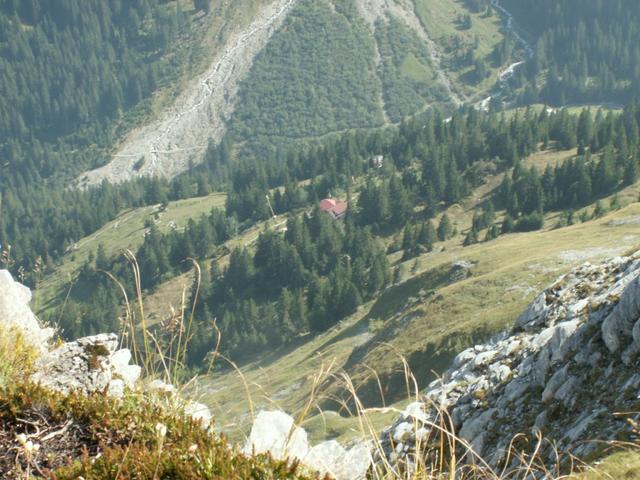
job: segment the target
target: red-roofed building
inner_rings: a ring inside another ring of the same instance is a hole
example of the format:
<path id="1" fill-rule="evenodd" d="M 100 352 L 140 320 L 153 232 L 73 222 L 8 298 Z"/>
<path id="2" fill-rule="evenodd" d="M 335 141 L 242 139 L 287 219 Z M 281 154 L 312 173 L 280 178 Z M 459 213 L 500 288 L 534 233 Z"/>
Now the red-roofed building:
<path id="1" fill-rule="evenodd" d="M 338 201 L 330 198 L 326 198 L 321 201 L 319 206 L 321 210 L 330 214 L 337 219 L 341 218 L 345 215 L 348 208 L 348 202 Z"/>

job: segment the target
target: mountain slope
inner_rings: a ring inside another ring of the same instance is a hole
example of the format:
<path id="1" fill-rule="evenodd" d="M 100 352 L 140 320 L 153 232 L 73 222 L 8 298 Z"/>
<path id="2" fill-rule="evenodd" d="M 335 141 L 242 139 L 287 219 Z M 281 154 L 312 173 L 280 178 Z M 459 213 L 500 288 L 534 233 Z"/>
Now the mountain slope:
<path id="1" fill-rule="evenodd" d="M 199 164 L 211 138 L 217 144 L 225 133 L 225 122 L 234 108 L 238 85 L 252 65 L 253 59 L 268 41 L 270 37 L 283 21 L 296 0 L 277 0 L 263 7 L 257 12 L 248 26 L 241 28 L 235 27 L 230 39 L 221 44 L 221 51 L 213 53 L 215 59 L 204 73 L 185 87 L 181 95 L 152 123 L 130 134 L 119 148 L 112 161 L 105 166 L 80 176 L 80 186 L 97 185 L 106 179 L 113 183 L 119 183 L 138 175 L 172 177 L 188 169 L 191 161 Z"/>
<path id="2" fill-rule="evenodd" d="M 152 94 L 177 80 L 193 55 L 192 42 L 199 40 L 198 15 L 186 1 L 167 1 L 151 0 L 143 2 L 91 1 L 64 0 L 55 4 L 48 2 L 15 2 L 3 0 L 0 4 L 0 150 L 3 168 L 0 187 L 19 184 L 18 180 L 32 182 L 53 176 L 65 178 L 100 161 L 105 152 L 123 132 L 148 114 L 153 104 Z"/>
<path id="3" fill-rule="evenodd" d="M 370 408 L 406 401 L 405 374 L 401 356 L 405 357 L 420 386 L 424 386 L 445 369 L 457 353 L 508 328 L 537 292 L 563 273 L 586 261 L 598 261 L 624 252 L 640 242 L 637 230 L 640 204 L 634 203 L 600 219 L 566 228 L 503 236 L 493 242 L 462 248 L 460 236 L 446 243 L 441 251 L 429 253 L 403 263 L 406 280 L 389 288 L 380 298 L 361 307 L 358 312 L 327 332 L 312 339 L 301 338 L 290 347 L 267 354 L 241 368 L 242 377 L 235 371 L 225 372 L 223 360 L 218 361 L 221 372 L 202 379 L 198 394 L 216 413 L 232 411 L 233 424 L 227 425 L 228 432 L 244 432 L 250 422 L 249 395 L 254 409 L 275 406 L 296 415 L 306 404 L 314 375 L 332 365 L 331 373 L 347 372 L 356 387 L 361 402 Z M 351 397 L 340 380 L 330 376 L 316 394 L 316 402 L 328 417 L 309 418 L 307 429 L 320 437 L 323 433 L 351 438 L 359 429 L 341 401 L 349 405 Z M 379 415 L 372 410 L 371 415 L 381 426 L 388 418 L 389 412 Z M 458 227 L 461 231 L 471 218 L 469 214 L 459 217 Z M 341 416 L 334 416 L 331 411 L 339 411 Z"/>
<path id="4" fill-rule="evenodd" d="M 619 104 L 628 102 L 637 97 L 640 74 L 638 67 L 640 52 L 638 48 L 640 8 L 637 3 L 624 0 L 614 0 L 607 2 L 583 2 L 578 0 L 544 1 L 533 4 L 525 0 L 503 0 L 503 5 L 512 12 L 520 30 L 533 40 L 535 56 L 517 75 L 516 85 L 524 90 L 521 96 L 522 101 L 529 102 L 539 99 L 554 105 L 564 105 L 572 103 L 608 103 Z"/>
<path id="5" fill-rule="evenodd" d="M 456 31 L 457 13 L 451 5 L 444 15 L 448 25 L 437 42 L 432 39 L 424 19 L 442 5 L 422 3 L 417 11 L 412 2 L 337 0 L 308 1 L 278 0 L 264 5 L 251 16 L 252 22 L 224 42 L 224 53 L 218 55 L 206 72 L 185 86 L 182 94 L 154 121 L 130 134 L 108 165 L 79 177 L 80 185 L 95 185 L 105 178 L 117 183 L 140 175 L 172 177 L 203 161 L 210 139 L 212 145 L 219 143 L 229 129 L 229 140 L 238 144 L 241 156 L 261 156 L 268 147 L 271 152 L 323 136 L 357 128 L 371 128 L 397 122 L 435 106 L 448 110 L 460 106 L 464 98 L 456 91 L 465 89 L 465 98 L 484 98 L 495 83 L 498 70 L 509 57 L 487 67 L 476 82 L 473 63 L 476 56 L 486 65 L 492 48 L 502 40 L 500 15 L 489 18 L 462 7 L 474 19 L 465 31 Z M 454 41 L 465 53 L 443 55 L 440 50 L 445 47 L 449 52 Z"/>
<path id="6" fill-rule="evenodd" d="M 493 467 L 513 468 L 508 457 L 523 451 L 534 452 L 543 465 L 569 465 L 569 454 L 581 459 L 591 456 L 596 458 L 606 451 L 605 442 L 614 445 L 633 437 L 637 413 L 640 378 L 637 373 L 638 357 L 640 350 L 640 254 L 613 258 L 599 265 L 585 264 L 564 275 L 538 295 L 518 318 L 509 333 L 489 343 L 477 345 L 459 353 L 441 379 L 434 381 L 424 395 L 424 403 L 412 404 L 413 414 L 407 414 L 381 435 L 389 460 L 399 458 L 408 470 L 413 470 L 416 436 L 401 434 L 417 422 L 430 430 L 429 421 L 436 421 L 439 414 L 433 407 L 445 409 L 451 414 L 451 428 L 474 449 L 466 458 L 472 464 L 477 454 Z M 527 444 L 537 433 L 543 434 L 547 441 Z M 524 435 L 521 441 L 515 440 L 517 435 Z"/>

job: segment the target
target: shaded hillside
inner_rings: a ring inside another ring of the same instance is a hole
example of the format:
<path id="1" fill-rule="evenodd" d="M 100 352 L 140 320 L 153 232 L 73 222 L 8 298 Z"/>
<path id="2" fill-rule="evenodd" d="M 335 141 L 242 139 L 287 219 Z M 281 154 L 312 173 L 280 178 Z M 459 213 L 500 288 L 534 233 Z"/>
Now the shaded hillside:
<path id="1" fill-rule="evenodd" d="M 631 0 L 613 0 L 605 2 L 572 0 L 545 0 L 533 3 L 526 0 L 506 0 L 502 2 L 514 15 L 519 27 L 528 33 L 535 41 L 535 57 L 521 72 L 517 83 L 524 88 L 523 102 L 531 102 L 537 99 L 557 105 L 564 105 L 568 103 L 603 102 L 625 103 L 637 97 L 640 91 L 640 4 Z"/>
<path id="2" fill-rule="evenodd" d="M 146 102 L 154 91 L 177 77 L 186 53 L 185 36 L 192 22 L 192 7 L 189 2 L 146 0 L 131 2 L 66 0 L 58 2 L 27 1 L 17 2 L 3 0 L 0 5 L 0 146 L 4 168 L 0 183 L 1 188 L 15 183 L 17 179 L 28 182 L 54 175 L 76 172 L 91 165 L 104 154 L 94 146 L 109 147 L 123 132 L 123 126 L 149 110 Z M 136 115 L 127 116 L 135 108 Z"/>
<path id="3" fill-rule="evenodd" d="M 373 43 L 363 22 L 354 16 L 349 17 L 333 9 L 328 2 L 306 0 L 298 3 L 280 30 L 256 60 L 248 78 L 243 84 L 240 94 L 241 100 L 236 109 L 231 131 L 240 138 L 259 136 L 311 137 L 349 128 L 379 126 L 382 122 L 381 106 L 376 103 L 379 84 L 375 74 Z"/>

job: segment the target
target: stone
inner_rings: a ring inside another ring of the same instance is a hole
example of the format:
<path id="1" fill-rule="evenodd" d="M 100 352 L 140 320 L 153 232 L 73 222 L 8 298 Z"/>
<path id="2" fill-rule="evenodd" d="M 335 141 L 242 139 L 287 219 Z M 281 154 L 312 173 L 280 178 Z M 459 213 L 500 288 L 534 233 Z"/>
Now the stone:
<path id="1" fill-rule="evenodd" d="M 429 417 L 425 410 L 426 405 L 422 402 L 411 402 L 405 409 L 402 414 L 405 419 L 415 419 L 424 422 L 428 421 Z"/>
<path id="2" fill-rule="evenodd" d="M 486 429 L 489 422 L 498 411 L 495 409 L 490 409 L 483 412 L 479 415 L 465 422 L 459 432 L 460 437 L 468 441 L 472 441 L 476 438 Z"/>
<path id="3" fill-rule="evenodd" d="M 503 392 L 504 397 L 508 402 L 512 402 L 521 397 L 531 386 L 529 382 L 525 379 L 521 378 L 516 378 L 508 383 Z"/>
<path id="4" fill-rule="evenodd" d="M 193 401 L 188 401 L 185 406 L 184 409 L 185 414 L 190 417 L 194 420 L 201 423 L 203 427 L 207 428 L 211 425 L 212 415 L 208 407 L 201 403 Z"/>
<path id="5" fill-rule="evenodd" d="M 23 285 L 14 281 L 10 273 L 6 270 L 0 270 L 0 335 L 12 335 L 19 334 L 22 341 L 34 349 L 40 354 L 46 353 L 54 334 L 54 329 L 43 327 L 30 309 L 31 293 L 29 289 Z"/>
<path id="6" fill-rule="evenodd" d="M 335 478 L 338 479 L 338 471 L 342 471 L 346 450 L 337 441 L 333 440 L 318 444 L 312 448 L 304 459 L 304 464 L 317 472 L 328 473 Z"/>
<path id="7" fill-rule="evenodd" d="M 557 370 L 549 380 L 546 385 L 545 389 L 542 393 L 542 402 L 548 402 L 554 399 L 554 394 L 567 379 L 568 373 L 568 369 L 567 367 Z"/>
<path id="8" fill-rule="evenodd" d="M 328 475 L 337 480 L 364 480 L 373 460 L 370 446 L 361 442 L 357 442 L 347 449 L 335 440 L 326 441 L 310 447 L 305 429 L 295 427 L 293 418 L 282 411 L 261 411 L 256 418 L 249 437 L 243 449 L 245 454 L 260 453 L 270 453 L 275 459 L 288 460 L 298 459 L 306 469 L 319 473 L 321 476 Z"/>
<path id="9" fill-rule="evenodd" d="M 130 364 L 132 356 L 129 349 L 120 349 L 111 356 L 111 363 L 114 377 L 118 377 L 122 379 L 125 386 L 133 386 L 140 376 L 141 374 L 141 369 L 138 365 Z"/>
<path id="10" fill-rule="evenodd" d="M 455 426 L 459 428 L 464 422 L 468 416 L 471 410 L 471 406 L 468 404 L 464 405 L 459 405 L 454 408 L 452 412 L 452 420 Z"/>
<path id="11" fill-rule="evenodd" d="M 174 386 L 171 384 L 166 383 L 161 380 L 157 379 L 150 382 L 147 386 L 149 390 L 169 395 L 173 394 L 176 390 Z"/>
<path id="12" fill-rule="evenodd" d="M 496 357 L 497 353 L 496 351 L 487 351 L 477 355 L 473 360 L 473 365 L 475 369 L 480 369 L 485 366 L 492 362 L 495 357 Z"/>
<path id="13" fill-rule="evenodd" d="M 458 369 L 463 365 L 469 362 L 475 358 L 477 354 L 473 348 L 470 348 L 463 351 L 456 356 L 453 361 L 452 366 L 453 369 Z"/>
<path id="14" fill-rule="evenodd" d="M 140 375 L 142 369 L 135 365 L 130 365 L 125 360 L 130 360 L 130 352 L 117 349 L 118 342 L 116 334 L 102 334 L 79 339 L 73 342 L 69 342 L 41 356 L 36 363 L 35 372 L 32 377 L 33 381 L 47 388 L 64 393 L 74 391 L 89 395 L 95 393 L 105 393 L 115 396 L 122 396 L 126 387 L 133 387 Z"/>
<path id="15" fill-rule="evenodd" d="M 548 411 L 546 410 L 542 410 L 537 416 L 534 422 L 534 427 L 538 429 L 539 430 L 543 428 L 544 428 L 548 421 Z"/>
<path id="16" fill-rule="evenodd" d="M 411 436 L 414 430 L 414 424 L 407 422 L 402 422 L 395 427 L 393 434 L 393 438 L 396 443 L 406 442 Z"/>
<path id="17" fill-rule="evenodd" d="M 574 333 L 576 332 L 581 324 L 581 320 L 573 320 L 571 321 L 567 321 L 557 324 L 554 328 L 553 335 L 547 346 L 552 362 L 556 362 L 562 359 L 566 353 L 565 346 Z"/>
<path id="18" fill-rule="evenodd" d="M 566 432 L 565 436 L 571 441 L 575 441 L 579 439 L 582 433 L 586 431 L 588 426 L 602 413 L 602 410 L 589 414 L 585 414 L 580 417 Z"/>
<path id="19" fill-rule="evenodd" d="M 570 337 L 577 329 L 580 323 L 578 320 L 561 323 L 546 329 L 533 340 L 533 346 L 540 350 L 538 357 L 533 370 L 535 382 L 539 385 L 542 385 L 549 369 L 553 363 L 559 361 L 566 354 L 565 345 Z"/>
<path id="20" fill-rule="evenodd" d="M 493 364 L 488 367 L 489 373 L 489 378 L 493 384 L 502 383 L 508 380 L 512 376 L 512 371 L 510 367 L 504 364 Z"/>
<path id="21" fill-rule="evenodd" d="M 547 441 L 540 445 L 539 457 L 554 461 L 554 442 L 562 451 L 587 452 L 582 446 L 593 440 L 612 440 L 622 433 L 633 435 L 631 427 L 611 412 L 635 411 L 640 393 L 640 375 L 637 371 L 640 348 L 640 252 L 630 257 L 613 259 L 600 265 L 585 264 L 562 277 L 539 295 L 516 320 L 512 329 L 484 344 L 467 349 L 456 356 L 450 368 L 422 394 L 426 402 L 419 407 L 427 418 L 437 418 L 439 408 L 447 408 L 456 432 L 484 457 L 491 467 L 506 459 L 505 452 L 516 434 L 523 432 L 530 436 L 525 449 L 532 449 L 536 443 L 532 436 L 543 431 Z M 380 440 L 387 460 L 404 472 L 410 472 L 415 465 L 415 431 L 409 435 L 410 426 L 424 429 L 424 436 L 431 442 L 428 423 L 412 424 L 408 420 L 415 417 L 404 413 Z M 472 463 L 474 458 L 461 447 L 459 458 Z M 426 463 L 437 461 L 436 455 L 426 448 Z"/>
<path id="22" fill-rule="evenodd" d="M 515 330 L 529 330 L 535 327 L 540 321 L 548 310 L 546 299 L 546 292 L 543 292 L 536 297 L 522 314 L 516 319 L 515 326 Z"/>
<path id="23" fill-rule="evenodd" d="M 632 331 L 640 316 L 640 278 L 636 277 L 631 281 L 629 281 L 621 296 L 619 301 L 612 312 L 605 320 L 602 325 L 602 333 L 603 339 L 606 345 L 611 352 L 616 352 L 619 348 L 623 337 L 633 337 Z M 640 347 L 640 342 L 637 346 Z"/>
<path id="24" fill-rule="evenodd" d="M 563 402 L 565 406 L 570 407 L 574 405 L 576 400 L 576 391 L 579 387 L 579 380 L 575 377 L 570 376 L 566 380 L 555 393 L 555 398 L 558 400 Z"/>
<path id="25" fill-rule="evenodd" d="M 370 446 L 360 442 L 352 446 L 345 454 L 342 464 L 342 468 L 336 472 L 336 480 L 363 480 L 367 478 L 367 474 L 373 462 Z"/>
<path id="26" fill-rule="evenodd" d="M 294 419 L 285 413 L 280 411 L 260 411 L 257 416 L 252 427 L 251 431 L 243 450 L 245 454 L 260 453 L 265 453 L 269 452 L 276 459 L 296 458 L 301 459 L 305 458 L 309 450 L 307 435 L 305 430 L 298 427 L 294 427 Z"/>
<path id="27" fill-rule="evenodd" d="M 357 444 L 348 451 L 344 447 L 334 440 L 329 440 L 313 447 L 303 461 L 306 466 L 314 470 L 323 474 L 328 474 L 336 480 L 359 480 L 365 478 L 371 464 L 371 454 L 368 448 L 363 444 Z"/>
<path id="28" fill-rule="evenodd" d="M 567 319 L 573 319 L 585 313 L 589 304 L 589 298 L 585 298 L 571 305 L 567 309 Z"/>
<path id="29" fill-rule="evenodd" d="M 506 356 L 510 356 L 514 355 L 517 351 L 521 349 L 522 343 L 523 342 L 517 339 L 515 339 L 507 343 L 508 344 L 505 353 Z"/>

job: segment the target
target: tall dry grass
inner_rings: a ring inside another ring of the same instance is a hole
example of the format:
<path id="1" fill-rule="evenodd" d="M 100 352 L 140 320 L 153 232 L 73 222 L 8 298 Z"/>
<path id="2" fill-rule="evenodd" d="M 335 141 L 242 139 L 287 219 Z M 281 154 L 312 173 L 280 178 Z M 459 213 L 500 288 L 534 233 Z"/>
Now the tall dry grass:
<path id="1" fill-rule="evenodd" d="M 375 480 L 513 480 L 574 478 L 575 472 L 594 469 L 569 454 L 563 454 L 548 440 L 539 435 L 531 439 L 520 433 L 512 439 L 499 468 L 491 465 L 464 439 L 458 435 L 448 410 L 423 398 L 416 378 L 406 358 L 388 344 L 390 355 L 397 356 L 404 375 L 407 402 L 425 401 L 430 412 L 428 419 L 412 419 L 414 433 L 427 431 L 426 435 L 415 435 L 415 446 L 403 461 L 392 460 L 388 452 L 396 447 L 392 438 L 383 436 L 376 426 L 374 417 L 380 413 L 402 415 L 402 409 L 385 406 L 382 384 L 377 373 L 369 368 L 371 374 L 376 380 L 381 397 L 381 407 L 366 407 L 358 394 L 359 387 L 347 373 L 340 371 L 334 360 L 324 364 L 311 376 L 308 399 L 295 415 L 295 426 L 302 427 L 311 416 L 326 414 L 321 405 L 327 400 L 331 400 L 356 420 L 359 440 L 369 444 L 374 461 L 368 478 Z M 120 288 L 125 304 L 121 335 L 123 346 L 131 348 L 135 362 L 143 367 L 144 377 L 159 378 L 190 394 L 197 392 L 197 375 L 185 380 L 186 361 L 200 289 L 201 271 L 198 263 L 190 258 L 197 276 L 191 305 L 187 305 L 187 290 L 183 289 L 179 306 L 171 308 L 171 313 L 155 330 L 151 330 L 146 321 L 141 284 L 140 270 L 134 254 L 128 250 L 124 256 L 130 264 L 134 280 L 134 298 L 130 299 L 123 284 L 110 273 L 104 271 Z M 240 367 L 219 350 L 223 340 L 214 318 L 211 323 L 217 337 L 216 346 L 209 356 L 205 375 L 210 375 L 218 361 L 222 361 L 235 371 L 244 387 L 245 399 L 251 418 L 255 420 L 257 405 L 280 409 L 276 401 L 263 396 L 258 403 L 253 397 L 249 383 Z M 347 394 L 341 397 L 328 393 L 326 387 L 330 384 Z M 552 451 L 555 459 L 550 463 L 542 452 Z M 636 444 L 616 446 L 638 448 Z M 528 449 L 521 448 L 524 443 L 529 445 Z"/>

